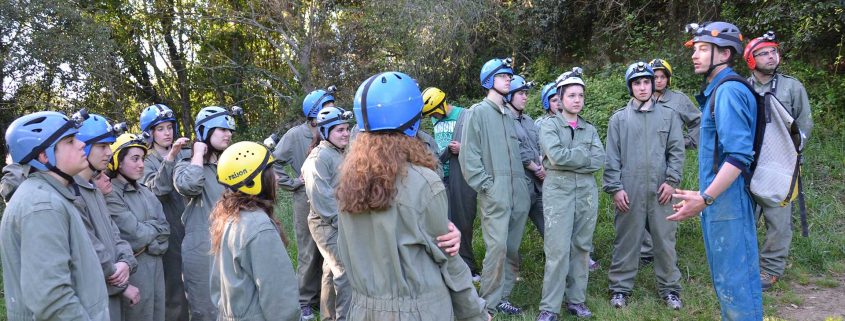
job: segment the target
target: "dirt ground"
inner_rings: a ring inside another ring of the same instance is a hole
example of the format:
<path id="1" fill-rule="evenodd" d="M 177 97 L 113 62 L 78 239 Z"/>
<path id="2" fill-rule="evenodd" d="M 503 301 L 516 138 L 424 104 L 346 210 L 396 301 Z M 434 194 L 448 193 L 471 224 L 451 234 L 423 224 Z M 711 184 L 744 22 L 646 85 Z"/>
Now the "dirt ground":
<path id="1" fill-rule="evenodd" d="M 785 320 L 794 321 L 808 321 L 843 320 L 845 317 L 845 275 L 840 275 L 833 278 L 838 281 L 839 285 L 835 287 L 824 287 L 816 284 L 817 279 L 811 279 L 807 285 L 802 285 L 796 282 L 791 283 L 792 288 L 790 292 L 796 295 L 800 298 L 800 304 L 790 303 L 783 303 L 778 311 L 779 317 Z"/>

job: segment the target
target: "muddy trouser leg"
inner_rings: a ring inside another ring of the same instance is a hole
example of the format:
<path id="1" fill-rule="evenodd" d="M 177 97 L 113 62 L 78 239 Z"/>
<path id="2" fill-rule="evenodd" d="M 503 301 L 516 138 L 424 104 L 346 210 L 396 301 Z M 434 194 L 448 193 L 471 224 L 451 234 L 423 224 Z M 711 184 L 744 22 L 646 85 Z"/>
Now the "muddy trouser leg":
<path id="1" fill-rule="evenodd" d="M 312 234 L 320 252 L 324 258 L 323 268 L 324 266 L 321 294 L 321 320 L 336 320 L 341 321 L 345 320 L 350 303 L 351 293 L 351 288 L 343 266 L 338 255 L 337 246 L 337 229 L 326 223 L 322 219 L 316 218 L 309 218 L 309 224 L 312 230 Z"/>
<path id="2" fill-rule="evenodd" d="M 191 317 L 191 321 L 212 321 L 217 319 L 217 306 L 216 302 L 211 302 L 210 291 L 210 271 L 212 259 L 210 256 L 210 241 L 208 231 L 187 231 L 182 246 L 183 274 L 184 282 L 190 306 Z"/>
<path id="3" fill-rule="evenodd" d="M 528 217 L 536 228 L 541 237 L 544 237 L 544 214 L 542 192 L 542 185 L 539 183 L 534 183 L 532 179 L 532 182 L 529 188 L 531 204 L 528 214 Z"/>
<path id="4" fill-rule="evenodd" d="M 524 232 L 531 204 L 529 189 L 531 183 L 526 179 L 514 179 L 513 188 L 513 204 L 507 232 L 507 250 L 506 254 L 507 258 L 507 266 L 505 270 L 504 281 L 501 299 L 507 299 L 512 292 L 519 269 L 520 260 L 519 249 Z"/>
<path id="5" fill-rule="evenodd" d="M 594 185 L 574 191 L 577 196 L 574 210 L 575 214 L 572 229 L 570 253 L 569 268 L 566 279 L 566 302 L 574 304 L 585 303 L 589 272 L 589 256 L 592 249 L 592 240 L 597 220 L 598 202 L 598 188 Z"/>
<path id="6" fill-rule="evenodd" d="M 762 207 L 762 213 L 764 217 L 766 227 L 765 240 L 759 254 L 760 256 L 760 270 L 774 276 L 778 277 L 782 276 L 785 270 L 793 233 L 792 229 L 791 204 L 784 207 Z"/>
<path id="7" fill-rule="evenodd" d="M 677 222 L 667 220 L 666 217 L 672 214 L 671 202 L 661 206 L 655 199 L 651 204 L 651 209 L 648 216 L 648 223 L 654 246 L 653 250 L 654 256 L 654 271 L 657 278 L 657 284 L 660 297 L 663 298 L 671 292 L 680 293 L 681 289 L 680 282 L 680 272 L 677 266 L 677 256 L 675 247 L 676 241 Z"/>
<path id="8" fill-rule="evenodd" d="M 628 213 L 622 213 L 617 208 L 614 220 L 616 235 L 613 245 L 612 258 L 608 275 L 610 292 L 617 293 L 615 292 L 630 294 L 634 285 L 634 280 L 638 271 L 640 250 L 644 228 L 646 221 L 646 214 L 643 206 L 638 206 L 634 203 L 635 198 L 631 198 L 632 201 Z M 634 193 L 628 192 L 629 199 Z"/>
<path id="9" fill-rule="evenodd" d="M 566 196 L 566 180 L 565 176 L 550 174 L 545 178 L 543 195 L 544 199 L 545 230 L 550 232 L 544 239 L 544 248 L 545 260 L 542 296 L 539 309 L 556 313 L 560 313 L 560 308 L 563 301 L 568 278 L 561 277 L 569 274 L 571 251 L 570 243 L 572 239 L 573 226 L 575 212 L 573 207 L 567 205 L 571 198 Z"/>
<path id="10" fill-rule="evenodd" d="M 718 200 L 712 205 L 706 208 L 701 216 L 705 249 L 713 283 L 717 297 L 720 302 L 722 320 L 762 320 L 763 316 L 762 305 L 762 295 L 759 271 L 757 246 L 756 231 L 753 210 L 749 196 L 739 197 L 733 197 L 725 194 L 733 192 L 729 190 L 720 197 L 727 199 L 722 201 Z"/>
<path id="11" fill-rule="evenodd" d="M 473 226 L 476 215 L 477 207 L 477 193 L 463 181 L 462 177 L 448 177 L 446 187 L 449 200 L 449 219 L 457 228 L 461 233 L 461 243 L 459 251 L 460 256 L 470 269 L 471 273 L 478 273 L 479 270 L 474 257 L 472 244 L 473 232 Z"/>
<path id="12" fill-rule="evenodd" d="M 320 254 L 309 229 L 308 221 L 307 217 L 310 209 L 304 187 L 292 192 L 293 206 L 294 232 L 296 238 L 297 252 L 297 272 L 299 291 L 299 303 L 301 306 L 306 305 L 315 305 L 319 304 L 322 272 L 323 258 Z"/>
<path id="13" fill-rule="evenodd" d="M 507 266 L 507 250 L 508 230 L 511 217 L 512 205 L 511 188 L 509 188 L 511 181 L 508 176 L 497 177 L 490 189 L 485 193 L 478 193 L 478 200 L 481 210 L 480 220 L 485 247 L 485 254 L 482 265 L 483 269 L 479 294 L 486 302 L 486 306 L 489 313 L 496 313 L 496 306 L 502 298 L 503 287 Z"/>
<path id="14" fill-rule="evenodd" d="M 170 321 L 176 321 L 187 320 L 189 317 L 189 306 L 185 290 L 183 279 L 181 246 L 184 235 L 184 228 L 179 217 L 182 213 L 178 213 L 176 218 L 167 217 L 169 223 L 171 232 L 168 242 L 168 249 L 162 256 L 165 290 L 165 320 Z"/>

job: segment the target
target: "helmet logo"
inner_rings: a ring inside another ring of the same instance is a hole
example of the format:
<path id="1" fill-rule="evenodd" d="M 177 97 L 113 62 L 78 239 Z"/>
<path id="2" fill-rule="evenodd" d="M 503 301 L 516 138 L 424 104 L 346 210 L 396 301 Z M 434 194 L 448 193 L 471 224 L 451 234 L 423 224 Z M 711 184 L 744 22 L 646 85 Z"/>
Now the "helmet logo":
<path id="1" fill-rule="evenodd" d="M 230 128 L 234 128 L 236 127 L 236 123 L 234 119 L 235 118 L 230 117 L 226 117 L 227 124 Z"/>
<path id="2" fill-rule="evenodd" d="M 239 171 L 228 176 L 229 181 L 230 180 L 233 180 L 247 173 L 247 169 L 243 169 Z"/>

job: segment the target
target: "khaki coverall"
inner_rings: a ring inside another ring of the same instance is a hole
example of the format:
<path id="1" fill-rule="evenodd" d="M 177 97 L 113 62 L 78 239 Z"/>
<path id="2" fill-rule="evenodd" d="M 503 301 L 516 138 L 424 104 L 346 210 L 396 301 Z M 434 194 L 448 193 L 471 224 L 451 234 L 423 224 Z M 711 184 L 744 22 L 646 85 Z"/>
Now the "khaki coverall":
<path id="1" fill-rule="evenodd" d="M 348 275 L 353 292 L 348 317 L 349 321 L 435 321 L 462 320 L 483 321 L 487 320 L 484 301 L 479 298 L 472 283 L 469 269 L 459 257 L 449 255 L 437 247 L 436 236 L 448 233 L 447 198 L 443 184 L 437 174 L 431 169 L 407 164 L 407 175 L 397 180 L 397 191 L 392 205 L 384 211 L 351 214 L 340 213 L 338 249 L 344 265 L 349 271 Z"/>
<path id="2" fill-rule="evenodd" d="M 484 258 L 480 293 L 486 302 L 488 311 L 494 314 L 498 304 L 513 288 L 519 261 L 518 251 L 530 206 L 529 193 L 530 182 L 525 176 L 519 151 L 519 143 L 515 130 L 514 124 L 502 102 L 494 102 L 486 98 L 471 108 L 471 112 L 462 130 L 463 141 L 459 158 L 463 175 L 469 185 L 478 192 L 478 200 L 481 210 L 481 219 L 482 231 L 486 246 L 486 253 Z"/>
<path id="3" fill-rule="evenodd" d="M 137 270 L 129 277 L 129 283 L 138 288 L 142 299 L 135 306 L 130 306 L 128 300 L 124 300 L 123 311 L 125 321 L 164 321 L 165 289 L 162 256 L 168 249 L 169 233 L 169 226 L 161 205 L 155 195 L 146 187 L 137 183 L 132 183 L 119 175 L 112 180 L 113 190 L 105 198 L 113 219 L 120 231 L 120 236 L 130 244 L 135 254 L 138 265 Z"/>

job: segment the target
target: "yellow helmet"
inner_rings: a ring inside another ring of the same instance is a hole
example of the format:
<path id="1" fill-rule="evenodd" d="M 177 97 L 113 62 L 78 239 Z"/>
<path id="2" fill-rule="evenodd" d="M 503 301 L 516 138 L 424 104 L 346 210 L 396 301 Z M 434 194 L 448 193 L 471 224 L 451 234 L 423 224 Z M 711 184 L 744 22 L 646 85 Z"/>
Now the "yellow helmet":
<path id="1" fill-rule="evenodd" d="M 668 79 L 667 82 L 667 86 L 671 86 L 671 79 L 673 72 L 672 67 L 669 62 L 663 59 L 658 58 L 650 61 L 649 64 L 654 71 L 660 70 L 664 70 Z"/>
<path id="2" fill-rule="evenodd" d="M 446 112 L 445 103 L 446 94 L 441 90 L 434 87 L 430 87 L 425 89 L 422 93 L 424 104 L 422 111 L 423 116 L 430 116 L 435 113 L 441 113 L 445 116 Z"/>
<path id="3" fill-rule="evenodd" d="M 118 159 L 120 151 L 132 147 L 138 147 L 143 149 L 145 156 L 148 151 L 145 140 L 142 136 L 129 133 L 124 133 L 117 138 L 114 143 L 110 144 L 110 148 L 113 153 L 112 158 L 108 165 L 108 169 L 113 172 L 117 172 L 119 165 L 119 159 Z"/>
<path id="4" fill-rule="evenodd" d="M 274 160 L 270 151 L 264 146 L 256 142 L 242 141 L 229 146 L 220 156 L 217 167 L 217 177 L 219 182 L 232 190 L 236 190 L 249 195 L 258 195 L 262 190 L 261 176 L 264 170 L 269 168 Z"/>

